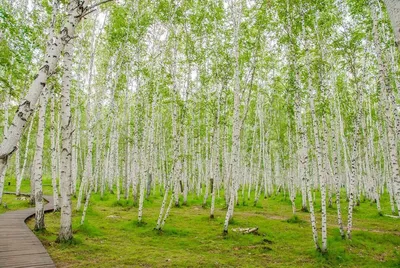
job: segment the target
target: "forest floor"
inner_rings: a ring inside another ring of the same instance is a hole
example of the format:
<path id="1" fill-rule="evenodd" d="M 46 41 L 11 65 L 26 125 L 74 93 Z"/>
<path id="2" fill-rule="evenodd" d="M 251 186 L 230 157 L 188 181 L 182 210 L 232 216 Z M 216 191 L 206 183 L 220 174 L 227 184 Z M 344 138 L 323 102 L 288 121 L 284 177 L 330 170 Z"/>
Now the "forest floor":
<path id="1" fill-rule="evenodd" d="M 2 199 L 2 203 L 0 206 L 0 214 L 4 213 L 8 211 L 20 210 L 32 207 L 29 203 L 29 197 L 24 196 L 20 196 L 18 197 L 12 194 L 4 194 Z"/>
<path id="2" fill-rule="evenodd" d="M 131 200 L 124 200 L 116 201 L 116 195 L 107 194 L 101 199 L 99 194 L 93 194 L 84 225 L 80 226 L 81 213 L 74 210 L 73 219 L 74 241 L 68 245 L 55 243 L 59 226 L 60 212 L 46 214 L 46 231 L 37 234 L 58 267 L 400 267 L 400 219 L 377 215 L 376 204 L 364 201 L 354 209 L 354 228 L 352 241 L 341 239 L 336 223 L 336 207 L 328 208 L 328 254 L 322 255 L 314 250 L 308 212 L 300 212 L 301 198 L 296 199 L 297 209 L 297 217 L 293 217 L 290 200 L 282 194 L 259 200 L 259 206 L 253 207 L 253 198 L 245 203 L 240 198 L 240 205 L 235 207 L 234 218 L 229 227 L 229 233 L 226 237 L 222 235 L 223 224 L 225 216 L 223 193 L 216 200 L 215 219 L 209 219 L 209 207 L 201 207 L 203 197 L 190 196 L 188 206 L 173 207 L 162 232 L 154 231 L 162 198 L 157 190 L 144 204 L 143 220 L 145 224 L 137 225 L 137 208 Z M 9 208 L 15 209 L 22 208 L 27 201 L 16 200 L 15 196 L 5 195 Z M 240 234 L 231 230 L 239 227 L 259 227 L 258 234 Z M 390 214 L 390 207 L 387 196 L 383 196 L 382 201 L 383 214 Z M 52 194 L 50 180 L 44 180 L 44 194 Z M 13 180 L 6 180 L 11 182 L 11 186 L 6 186 L 6 191 L 15 191 L 15 184 Z M 317 201 L 316 207 L 318 226 L 320 227 L 320 208 Z M 29 182 L 24 180 L 22 188 L 24 193 L 29 190 Z M 347 204 L 342 200 L 343 216 L 346 215 Z M 35 223 L 31 219 L 28 224 L 32 229 Z M 73 198 L 74 208 L 77 198 Z"/>

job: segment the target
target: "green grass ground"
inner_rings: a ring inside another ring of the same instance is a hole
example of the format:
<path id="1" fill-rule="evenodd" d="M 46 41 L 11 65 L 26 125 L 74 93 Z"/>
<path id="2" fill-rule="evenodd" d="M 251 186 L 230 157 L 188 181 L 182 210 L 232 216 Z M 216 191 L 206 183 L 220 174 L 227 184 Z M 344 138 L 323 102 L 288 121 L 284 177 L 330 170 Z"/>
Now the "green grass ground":
<path id="1" fill-rule="evenodd" d="M 375 204 L 363 200 L 355 210 L 354 215 L 353 241 L 342 241 L 336 223 L 336 207 L 328 208 L 328 253 L 324 256 L 314 250 L 308 213 L 297 211 L 298 219 L 293 221 L 290 202 L 282 194 L 261 200 L 258 207 L 241 203 L 235 208 L 234 219 L 230 226 L 228 235 L 224 238 L 222 231 L 225 213 L 223 196 L 221 192 L 221 198 L 217 198 L 216 219 L 209 219 L 209 208 L 201 208 L 202 197 L 190 196 L 188 206 L 172 209 L 164 231 L 160 233 L 154 230 L 162 198 L 159 194 L 151 196 L 150 200 L 146 200 L 144 206 L 144 219 L 146 225 L 137 226 L 137 209 L 131 201 L 122 200 L 117 203 L 116 195 L 108 194 L 102 198 L 97 194 L 92 195 L 91 204 L 84 226 L 79 226 L 81 212 L 74 211 L 73 218 L 74 242 L 69 245 L 55 243 L 60 219 L 60 213 L 45 214 L 47 230 L 37 234 L 59 267 L 400 267 L 400 220 L 378 215 Z M 244 235 L 233 232 L 232 227 L 259 227 L 259 235 L 250 234 Z M 384 215 L 390 213 L 388 197 L 384 195 L 382 202 Z M 318 224 L 320 222 L 319 203 L 316 207 Z M 46 186 L 44 190 L 46 194 L 51 194 L 51 187 Z M 296 201 L 299 209 L 301 201 L 299 196 Z M 32 219 L 28 224 L 32 229 L 34 224 Z M 28 184 L 24 182 L 23 189 L 29 188 Z M 342 207 L 347 208 L 346 202 L 342 202 Z M 49 181 L 45 180 L 44 185 L 50 185 Z M 12 187 L 7 187 L 7 191 L 13 191 Z"/>
<path id="2" fill-rule="evenodd" d="M 4 213 L 8 211 L 19 210 L 28 208 L 32 207 L 29 202 L 29 197 L 23 196 L 17 197 L 12 194 L 4 194 L 2 199 L 2 203 L 0 206 L 0 214 Z M 9 192 L 16 193 L 16 184 L 15 179 L 11 178 L 6 178 L 4 188 L 4 192 Z M 51 180 L 44 180 L 43 190 L 45 194 L 52 194 Z M 21 193 L 30 193 L 30 184 L 29 180 L 23 180 L 21 186 Z"/>
<path id="3" fill-rule="evenodd" d="M 2 199 L 2 203 L 0 206 L 0 214 L 10 211 L 25 209 L 31 207 L 29 203 L 29 197 L 20 196 L 20 197 L 10 194 L 4 194 Z"/>

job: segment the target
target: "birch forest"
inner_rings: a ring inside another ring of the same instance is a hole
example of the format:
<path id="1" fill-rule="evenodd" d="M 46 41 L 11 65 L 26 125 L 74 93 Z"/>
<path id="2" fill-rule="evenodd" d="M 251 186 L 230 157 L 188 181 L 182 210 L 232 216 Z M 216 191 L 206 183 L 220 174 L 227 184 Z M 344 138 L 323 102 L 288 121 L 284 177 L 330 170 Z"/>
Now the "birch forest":
<path id="1" fill-rule="evenodd" d="M 36 213 L 27 223 L 39 238 L 58 267 L 399 267 L 400 256 L 400 0 L 0 0 L 0 213 L 6 213 L 16 201 L 21 207 L 34 207 Z M 48 201 L 45 196 L 53 198 L 54 211 L 45 214 L 44 206 Z"/>

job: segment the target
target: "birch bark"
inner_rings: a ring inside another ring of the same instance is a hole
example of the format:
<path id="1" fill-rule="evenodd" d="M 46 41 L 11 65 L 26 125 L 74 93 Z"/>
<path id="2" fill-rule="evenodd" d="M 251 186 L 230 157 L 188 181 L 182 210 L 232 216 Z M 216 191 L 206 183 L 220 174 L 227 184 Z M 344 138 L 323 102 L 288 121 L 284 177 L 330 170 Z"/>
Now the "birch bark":
<path id="1" fill-rule="evenodd" d="M 240 144 L 240 92 L 240 85 L 239 52 L 239 30 L 241 19 L 241 12 L 240 1 L 235 1 L 233 9 L 234 9 L 233 19 L 234 27 L 234 57 L 235 61 L 234 82 L 234 109 L 233 113 L 232 156 L 230 164 L 230 169 L 232 173 L 231 182 L 229 186 L 229 190 L 230 192 L 228 209 L 226 215 L 224 223 L 223 233 L 226 234 L 228 233 L 229 222 L 233 216 L 234 204 L 235 195 L 237 190 L 236 185 L 239 178 Z"/>
<path id="2" fill-rule="evenodd" d="M 51 175 L 52 179 L 53 197 L 54 211 L 58 211 L 60 209 L 59 204 L 59 198 L 57 180 L 57 155 L 55 135 L 55 105 L 54 98 L 55 100 L 54 91 L 52 91 L 50 96 L 51 100 L 51 109 L 50 114 L 51 118 L 50 129 L 51 151 Z"/>
<path id="3" fill-rule="evenodd" d="M 400 2 L 397 0 L 384 0 L 384 2 L 386 6 L 387 12 L 389 16 L 395 38 L 396 45 L 400 51 Z"/>
<path id="4" fill-rule="evenodd" d="M 44 144 L 45 124 L 45 120 L 47 97 L 47 86 L 43 91 L 39 99 L 39 113 L 38 130 L 36 138 L 36 147 L 34 159 L 33 177 L 35 189 L 35 225 L 34 230 L 40 230 L 45 229 L 44 215 L 43 192 L 42 186 L 43 164 L 43 148 Z"/>
<path id="5" fill-rule="evenodd" d="M 20 191 L 22 180 L 24 175 L 28 157 L 29 146 L 30 142 L 30 138 L 33 125 L 33 121 L 34 116 L 33 116 L 30 121 L 28 132 L 27 139 L 25 147 L 25 152 L 24 152 L 22 169 L 21 170 L 18 177 L 17 176 L 16 189 L 16 195 L 18 196 L 20 195 Z M 1 194 L 0 197 L 1 199 Z"/>
<path id="6" fill-rule="evenodd" d="M 57 240 L 59 242 L 64 242 L 72 240 L 72 215 L 71 192 L 71 156 L 72 144 L 71 140 L 72 130 L 70 98 L 70 91 L 72 79 L 72 72 L 73 46 L 71 39 L 74 35 L 76 26 L 86 11 L 89 0 L 83 1 L 71 1 L 68 7 L 69 15 L 67 24 L 62 31 L 66 33 L 65 41 L 64 62 L 64 71 L 62 79 L 61 100 L 61 125 L 62 137 L 61 164 L 60 168 L 61 174 L 60 180 L 61 190 L 61 208 L 60 229 Z"/>

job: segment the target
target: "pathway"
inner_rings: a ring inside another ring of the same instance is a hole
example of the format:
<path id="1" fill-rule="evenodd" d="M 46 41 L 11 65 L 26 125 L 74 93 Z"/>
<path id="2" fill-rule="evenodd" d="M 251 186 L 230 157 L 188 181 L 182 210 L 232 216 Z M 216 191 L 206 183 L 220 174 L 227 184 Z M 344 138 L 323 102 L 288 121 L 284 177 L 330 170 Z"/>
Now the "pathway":
<path id="1" fill-rule="evenodd" d="M 13 211 L 0 214 L 0 267 L 15 267 L 13 268 L 22 267 L 55 267 L 55 265 L 44 247 L 40 241 L 28 227 L 25 223 L 25 220 L 35 214 L 34 208 L 29 208 L 29 209 Z M 52 196 L 43 196 L 48 202 L 44 208 L 45 212 L 53 211 L 53 200 Z"/>

